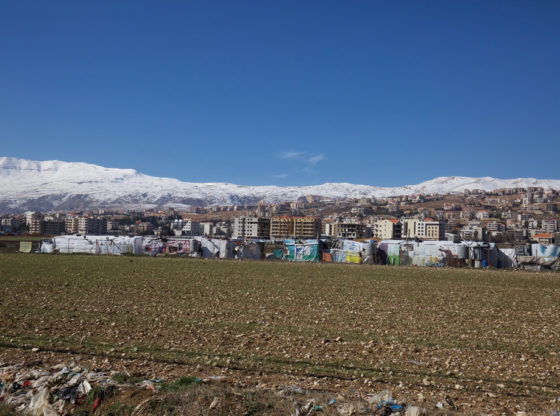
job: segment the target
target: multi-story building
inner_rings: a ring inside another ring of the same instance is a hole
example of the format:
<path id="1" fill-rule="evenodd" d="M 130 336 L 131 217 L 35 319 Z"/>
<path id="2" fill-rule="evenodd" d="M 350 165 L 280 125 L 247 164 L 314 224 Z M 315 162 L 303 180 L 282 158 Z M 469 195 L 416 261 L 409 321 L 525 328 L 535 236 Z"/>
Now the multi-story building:
<path id="1" fill-rule="evenodd" d="M 412 239 L 416 238 L 424 240 L 444 240 L 446 230 L 444 221 L 434 220 L 430 218 L 423 219 L 425 220 L 411 219 L 403 219 L 403 227 L 402 238 Z"/>
<path id="2" fill-rule="evenodd" d="M 232 238 L 239 239 L 270 239 L 271 221 L 269 218 L 255 217 L 237 217 L 234 221 L 234 226 Z"/>
<path id="3" fill-rule="evenodd" d="M 202 230 L 201 229 L 200 222 L 194 221 L 190 219 L 183 219 L 182 224 L 182 232 L 184 235 L 191 236 L 197 236 L 201 235 Z"/>
<path id="4" fill-rule="evenodd" d="M 543 232 L 552 234 L 558 230 L 558 224 L 556 219 L 543 219 L 542 222 L 542 227 Z"/>
<path id="5" fill-rule="evenodd" d="M 84 235 L 86 234 L 103 235 L 107 233 L 107 220 L 104 218 L 97 218 L 85 216 L 80 217 L 75 217 L 67 218 L 65 223 L 66 225 L 66 232 L 73 234 L 77 232 L 78 233 Z"/>
<path id="6" fill-rule="evenodd" d="M 424 240 L 431 240 L 436 241 L 445 239 L 445 224 L 440 221 L 429 220 L 425 220 L 420 222 L 420 224 L 423 228 L 423 236 L 419 238 L 421 238 Z"/>
<path id="7" fill-rule="evenodd" d="M 382 240 L 399 239 L 401 238 L 402 230 L 402 226 L 401 222 L 397 219 L 378 219 L 373 225 L 373 236 Z"/>
<path id="8" fill-rule="evenodd" d="M 471 221 L 468 225 L 464 226 L 459 232 L 460 236 L 463 240 L 472 241 L 483 241 L 485 238 L 484 229 L 482 226 L 481 222 L 477 221 Z"/>
<path id="9" fill-rule="evenodd" d="M 83 235 L 86 234 L 93 234 L 93 218 L 89 217 L 78 217 L 78 233 Z"/>
<path id="10" fill-rule="evenodd" d="M 334 234 L 337 238 L 350 239 L 357 239 L 366 237 L 366 233 L 364 225 L 358 222 L 352 221 L 345 221 L 343 222 L 334 223 Z"/>
<path id="11" fill-rule="evenodd" d="M 29 228 L 30 234 L 43 235 L 59 235 L 65 232 L 65 221 L 48 221 L 35 219 L 31 221 Z"/>
<path id="12" fill-rule="evenodd" d="M 18 227 L 20 223 L 18 219 L 13 217 L 8 217 L 10 218 L 2 218 L 1 221 L 1 231 L 8 232 L 13 232 L 15 228 L 17 228 Z"/>
<path id="13" fill-rule="evenodd" d="M 492 222 L 488 222 L 486 225 L 487 232 L 494 233 L 500 232 L 504 232 L 505 228 L 504 224 L 494 221 L 490 221 Z"/>
<path id="14" fill-rule="evenodd" d="M 418 231 L 418 223 L 421 221 L 418 219 L 413 219 L 407 218 L 402 220 L 402 225 L 401 238 L 408 239 L 413 239 L 417 237 Z"/>
<path id="15" fill-rule="evenodd" d="M 272 217 L 270 225 L 270 238 L 273 239 L 296 238 L 309 239 L 318 238 L 321 233 L 321 219 L 317 217 L 295 217 L 284 216 L 280 217 Z"/>
<path id="16" fill-rule="evenodd" d="M 45 217 L 44 216 L 42 213 L 33 211 L 29 211 L 24 214 L 24 215 L 26 226 L 27 224 L 30 228 L 31 226 L 31 222 L 34 220 L 41 220 Z"/>
<path id="17" fill-rule="evenodd" d="M 65 220 L 65 229 L 66 233 L 71 234 L 75 234 L 79 232 L 79 217 L 73 216 L 67 216 Z"/>
<path id="18" fill-rule="evenodd" d="M 480 220 L 489 218 L 490 214 L 491 213 L 487 210 L 479 210 L 476 214 L 476 218 Z"/>

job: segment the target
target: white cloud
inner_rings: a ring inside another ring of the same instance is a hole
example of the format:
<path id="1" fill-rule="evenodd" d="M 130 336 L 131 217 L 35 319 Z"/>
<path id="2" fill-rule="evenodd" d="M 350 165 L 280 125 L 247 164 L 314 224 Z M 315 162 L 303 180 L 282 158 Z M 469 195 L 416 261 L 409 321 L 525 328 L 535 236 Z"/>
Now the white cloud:
<path id="1" fill-rule="evenodd" d="M 304 167 L 302 170 L 306 173 L 314 175 L 317 173 L 315 170 L 310 167 L 306 166 L 308 167 Z"/>
<path id="2" fill-rule="evenodd" d="M 284 173 L 282 174 L 280 174 L 272 175 L 273 178 L 282 179 L 288 177 L 288 175 Z"/>
<path id="3" fill-rule="evenodd" d="M 325 157 L 323 153 L 318 154 L 307 159 L 307 162 L 313 165 L 314 165 L 323 160 L 324 160 Z"/>
<path id="4" fill-rule="evenodd" d="M 292 151 L 288 152 L 283 152 L 280 154 L 280 158 L 285 159 L 298 159 L 302 157 L 304 153 L 305 152 L 295 152 Z"/>

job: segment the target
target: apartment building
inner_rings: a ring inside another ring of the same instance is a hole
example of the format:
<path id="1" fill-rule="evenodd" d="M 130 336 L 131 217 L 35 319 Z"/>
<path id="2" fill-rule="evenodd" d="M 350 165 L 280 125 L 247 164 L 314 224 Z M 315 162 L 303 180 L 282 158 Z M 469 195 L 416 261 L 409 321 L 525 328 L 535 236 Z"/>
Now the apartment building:
<path id="1" fill-rule="evenodd" d="M 79 217 L 75 216 L 67 216 L 65 220 L 65 229 L 66 233 L 71 234 L 75 234 L 79 232 Z"/>
<path id="2" fill-rule="evenodd" d="M 490 221 L 492 222 L 488 222 L 486 226 L 487 232 L 494 233 L 500 232 L 504 232 L 505 231 L 505 227 L 504 224 L 494 221 Z"/>
<path id="3" fill-rule="evenodd" d="M 102 235 L 107 233 L 107 220 L 104 218 L 84 217 L 77 217 L 77 232 L 84 235 L 87 234 Z M 70 224 L 66 223 L 66 229 L 68 233 L 69 225 Z M 75 223 L 71 222 L 71 227 Z"/>
<path id="4" fill-rule="evenodd" d="M 350 239 L 357 239 L 366 237 L 366 234 L 364 225 L 360 223 L 352 221 L 345 221 L 343 222 L 334 223 L 334 234 L 337 238 Z"/>
<path id="5" fill-rule="evenodd" d="M 47 235 L 51 236 L 64 234 L 65 230 L 65 221 L 48 221 L 36 219 L 30 221 L 29 230 L 30 234 L 41 235 Z"/>
<path id="6" fill-rule="evenodd" d="M 400 239 L 402 235 L 402 226 L 401 222 L 397 219 L 380 219 L 374 223 L 372 228 L 373 236 L 382 240 Z"/>
<path id="7" fill-rule="evenodd" d="M 202 228 L 200 222 L 194 221 L 190 219 L 183 219 L 182 223 L 182 227 L 181 229 L 183 234 L 189 236 L 198 236 L 202 234 Z"/>
<path id="8" fill-rule="evenodd" d="M 237 239 L 270 239 L 271 221 L 269 218 L 257 217 L 238 217 L 234 219 L 234 224 L 232 238 Z"/>
<path id="9" fill-rule="evenodd" d="M 294 238 L 311 239 L 318 238 L 321 233 L 321 219 L 317 217 L 295 217 L 283 216 L 281 217 L 272 217 L 270 225 L 270 238 L 278 240 L 286 238 Z"/>
<path id="10" fill-rule="evenodd" d="M 410 239 L 435 240 L 433 241 L 444 240 L 446 231 L 444 221 L 434 220 L 430 218 L 423 219 L 425 220 L 413 219 L 403 219 L 402 238 Z"/>
<path id="11" fill-rule="evenodd" d="M 543 219 L 542 222 L 541 227 L 544 233 L 551 233 L 549 234 L 555 233 L 558 229 L 558 224 L 556 219 Z"/>
<path id="12" fill-rule="evenodd" d="M 43 220 L 44 216 L 42 213 L 33 211 L 27 211 L 29 212 L 25 212 L 24 216 L 25 220 L 25 224 L 31 227 L 31 225 L 32 221 L 37 220 Z"/>

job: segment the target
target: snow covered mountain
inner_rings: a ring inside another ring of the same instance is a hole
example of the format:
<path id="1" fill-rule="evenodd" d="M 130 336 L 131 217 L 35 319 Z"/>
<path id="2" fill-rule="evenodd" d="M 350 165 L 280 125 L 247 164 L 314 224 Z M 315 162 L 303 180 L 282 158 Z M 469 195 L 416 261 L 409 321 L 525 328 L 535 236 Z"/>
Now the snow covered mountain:
<path id="1" fill-rule="evenodd" d="M 226 183 L 190 183 L 171 178 L 164 178 L 149 176 L 130 169 L 113 169 L 85 163 L 74 163 L 58 161 L 34 161 L 0 156 L 0 212 L 67 210 L 102 208 L 146 208 L 160 206 L 193 206 L 254 204 L 262 199 L 270 202 L 293 201 L 305 195 L 315 195 L 335 199 L 349 197 L 383 197 L 408 194 L 451 193 L 475 189 L 491 190 L 506 188 L 538 187 L 560 189 L 560 180 L 542 180 L 531 178 L 524 178 L 504 180 L 487 177 L 481 178 L 459 177 L 441 177 L 415 185 L 391 188 L 343 183 L 327 183 L 315 186 L 288 187 L 270 186 L 244 186 Z"/>

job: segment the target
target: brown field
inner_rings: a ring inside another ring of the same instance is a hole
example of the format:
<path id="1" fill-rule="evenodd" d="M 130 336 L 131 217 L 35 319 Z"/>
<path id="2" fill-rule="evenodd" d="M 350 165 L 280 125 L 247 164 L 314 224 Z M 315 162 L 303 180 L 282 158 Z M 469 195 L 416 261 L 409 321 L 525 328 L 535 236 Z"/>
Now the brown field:
<path id="1" fill-rule="evenodd" d="M 560 275 L 552 273 L 316 264 L 134 257 L 112 257 L 0 254 L 0 364 L 39 361 L 49 364 L 77 359 L 91 367 L 171 380 L 186 375 L 204 377 L 221 375 L 232 389 L 251 389 L 261 392 L 273 392 L 285 386 L 296 386 L 324 397 L 357 397 L 389 389 L 394 397 L 430 409 L 448 397 L 460 412 L 471 413 L 514 414 L 520 410 L 533 414 L 549 414 L 560 407 Z"/>

